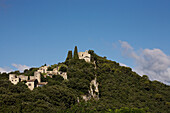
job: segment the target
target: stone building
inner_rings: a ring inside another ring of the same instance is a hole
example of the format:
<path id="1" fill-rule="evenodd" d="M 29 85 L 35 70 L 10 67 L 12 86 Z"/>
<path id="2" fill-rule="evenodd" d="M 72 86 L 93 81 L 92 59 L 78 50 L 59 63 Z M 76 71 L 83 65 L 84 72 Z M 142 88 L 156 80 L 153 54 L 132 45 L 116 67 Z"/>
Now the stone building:
<path id="1" fill-rule="evenodd" d="M 83 59 L 87 62 L 90 62 L 91 60 L 91 56 L 88 52 L 88 50 L 84 51 L 86 52 L 80 52 L 78 53 L 79 59 Z"/>
<path id="2" fill-rule="evenodd" d="M 47 73 L 47 71 L 49 67 L 50 66 L 43 66 L 39 68 L 38 72 L 43 73 Z"/>
<path id="3" fill-rule="evenodd" d="M 63 77 L 65 79 L 67 79 L 67 72 L 63 72 L 59 71 L 59 67 L 55 68 L 51 71 L 48 71 L 49 66 L 42 66 L 44 67 L 40 67 L 39 70 L 38 70 L 34 72 L 34 76 L 29 76 L 30 78 L 28 81 L 28 76 L 22 75 L 11 74 L 9 75 L 9 79 L 11 82 L 12 83 L 15 85 L 19 82 L 24 81 L 26 81 L 26 84 L 30 90 L 32 90 L 36 87 L 41 87 L 47 84 L 47 82 L 41 82 L 41 73 L 46 75 L 43 76 L 50 76 L 52 79 L 52 75 L 59 75 Z"/>
<path id="4" fill-rule="evenodd" d="M 30 80 L 28 80 L 28 76 L 22 75 L 18 75 L 18 76 L 15 74 L 9 74 L 9 79 L 11 82 L 12 83 L 15 85 L 19 82 L 24 81 L 26 81 L 26 84 L 30 90 L 32 90 L 36 87 L 42 87 L 42 86 L 47 84 L 47 82 L 41 82 L 41 76 L 40 72 L 36 71 L 35 73 L 34 71 L 34 76 L 30 76 Z"/>
<path id="5" fill-rule="evenodd" d="M 39 84 L 41 81 L 41 74 L 40 73 L 36 71 L 35 73 L 34 71 L 34 76 L 30 76 L 30 80 L 37 79 Z"/>
<path id="6" fill-rule="evenodd" d="M 28 80 L 26 84 L 30 90 L 32 90 L 36 87 L 41 87 L 45 85 L 47 85 L 48 82 L 38 82 L 38 80 L 36 79 L 31 79 L 33 80 Z"/>
<path id="7" fill-rule="evenodd" d="M 27 81 L 28 80 L 28 76 L 22 75 L 17 76 L 22 80 L 20 81 Z"/>
<path id="8" fill-rule="evenodd" d="M 16 74 L 9 74 L 9 79 L 11 82 L 12 83 L 16 85 L 18 82 L 23 81 L 27 81 L 28 80 L 28 76 L 20 75 L 17 76 Z"/>
<path id="9" fill-rule="evenodd" d="M 15 85 L 22 80 L 15 74 L 9 74 L 9 79 L 11 82 L 12 83 Z"/>
<path id="10" fill-rule="evenodd" d="M 41 82 L 41 76 L 40 72 L 36 71 L 35 73 L 34 71 L 34 76 L 30 76 L 30 80 L 28 80 L 26 84 L 30 90 L 32 90 L 36 87 L 41 87 L 45 85 L 47 85 L 48 82 Z"/>
<path id="11" fill-rule="evenodd" d="M 63 72 L 59 71 L 58 74 L 59 75 L 63 77 L 65 81 L 67 78 L 67 72 Z"/>
<path id="12" fill-rule="evenodd" d="M 48 76 L 52 78 L 52 75 L 59 75 L 63 77 L 65 79 L 67 79 L 67 72 L 63 72 L 59 71 L 59 67 L 54 68 L 52 71 L 48 71 L 49 66 L 42 66 L 44 67 L 40 67 L 39 70 L 36 71 L 40 73 L 44 73 L 47 74 L 43 76 L 46 78 Z"/>
<path id="13" fill-rule="evenodd" d="M 33 80 L 28 80 L 26 84 L 30 90 L 33 90 L 36 86 L 37 88 L 38 80 L 36 79 L 31 79 Z"/>

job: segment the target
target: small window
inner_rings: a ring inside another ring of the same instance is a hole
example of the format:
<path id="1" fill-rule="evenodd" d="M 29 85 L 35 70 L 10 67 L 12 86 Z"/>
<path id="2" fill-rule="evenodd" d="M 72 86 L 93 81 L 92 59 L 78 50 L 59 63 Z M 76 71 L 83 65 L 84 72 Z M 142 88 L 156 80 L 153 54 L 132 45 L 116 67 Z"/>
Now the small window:
<path id="1" fill-rule="evenodd" d="M 13 80 L 12 79 L 12 81 L 13 81 Z"/>
<path id="2" fill-rule="evenodd" d="M 28 85 L 29 86 L 31 86 L 30 82 Z"/>
<path id="3" fill-rule="evenodd" d="M 83 57 L 83 54 L 82 55 Z"/>
<path id="4" fill-rule="evenodd" d="M 17 81 L 16 79 L 15 81 Z"/>

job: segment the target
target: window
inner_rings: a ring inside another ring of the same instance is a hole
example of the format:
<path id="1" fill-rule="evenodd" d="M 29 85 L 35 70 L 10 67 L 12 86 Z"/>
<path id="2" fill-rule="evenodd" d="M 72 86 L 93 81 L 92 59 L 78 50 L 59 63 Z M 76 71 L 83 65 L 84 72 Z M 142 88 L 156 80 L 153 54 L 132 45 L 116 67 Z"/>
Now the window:
<path id="1" fill-rule="evenodd" d="M 31 83 L 29 83 L 28 86 L 31 86 Z"/>

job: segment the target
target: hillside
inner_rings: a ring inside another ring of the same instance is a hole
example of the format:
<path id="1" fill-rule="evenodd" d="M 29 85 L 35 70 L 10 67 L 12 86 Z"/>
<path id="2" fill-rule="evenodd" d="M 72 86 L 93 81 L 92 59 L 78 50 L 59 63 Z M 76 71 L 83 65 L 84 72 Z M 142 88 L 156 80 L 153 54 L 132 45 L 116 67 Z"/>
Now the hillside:
<path id="1" fill-rule="evenodd" d="M 30 112 L 34 113 L 36 112 L 41 113 L 48 112 L 46 113 L 64 112 L 76 112 L 80 113 L 85 112 L 114 112 L 118 113 L 127 112 L 134 112 L 138 113 L 151 112 L 155 113 L 157 112 L 166 113 L 170 113 L 170 87 L 164 84 L 157 81 L 150 81 L 147 75 L 140 76 L 136 73 L 132 71 L 132 69 L 128 67 L 120 66 L 118 62 L 107 60 L 107 57 L 101 57 L 96 54 L 92 49 L 87 52 L 91 55 L 91 62 L 87 62 L 83 59 L 78 59 L 78 53 L 76 49 L 72 57 L 72 52 L 68 52 L 68 56 L 65 62 L 57 64 L 51 65 L 48 70 L 53 70 L 56 66 L 64 65 L 66 68 L 60 69 L 67 72 L 67 80 L 65 80 L 59 75 L 53 75 L 51 79 L 51 77 L 41 77 L 41 81 L 48 82 L 48 84 L 42 87 L 34 88 L 34 90 L 32 91 L 28 89 L 24 82 L 20 82 L 16 85 L 13 85 L 8 79 L 10 74 L 2 73 L 0 76 L 0 112 Z M 21 73 L 18 71 L 12 72 L 10 73 L 21 74 L 28 76 L 32 76 L 34 72 L 40 68 L 32 68 L 23 72 L 25 73 Z M 92 80 L 97 80 L 99 92 L 95 91 L 95 86 L 91 85 Z M 85 94 L 87 97 L 91 97 L 87 102 L 81 97 Z M 89 91 L 91 87 L 96 95 L 93 97 Z M 100 98 L 95 98 L 98 96 Z"/>

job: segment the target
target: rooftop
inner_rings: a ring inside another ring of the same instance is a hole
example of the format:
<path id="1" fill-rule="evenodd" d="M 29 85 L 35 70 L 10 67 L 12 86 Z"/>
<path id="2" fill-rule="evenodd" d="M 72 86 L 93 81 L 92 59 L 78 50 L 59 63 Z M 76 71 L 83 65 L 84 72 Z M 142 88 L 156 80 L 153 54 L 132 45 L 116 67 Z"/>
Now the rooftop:
<path id="1" fill-rule="evenodd" d="M 27 82 L 33 82 L 37 79 L 33 79 L 31 80 L 27 80 Z"/>

